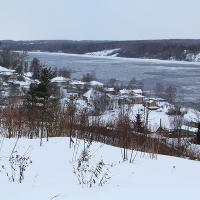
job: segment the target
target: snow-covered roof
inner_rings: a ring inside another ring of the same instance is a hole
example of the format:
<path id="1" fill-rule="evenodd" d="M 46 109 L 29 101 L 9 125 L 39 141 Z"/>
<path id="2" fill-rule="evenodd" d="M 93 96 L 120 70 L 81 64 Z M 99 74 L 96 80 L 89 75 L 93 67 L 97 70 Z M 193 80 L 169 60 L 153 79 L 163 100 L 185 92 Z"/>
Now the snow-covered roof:
<path id="1" fill-rule="evenodd" d="M 72 80 L 70 83 L 70 84 L 75 85 L 85 85 L 85 82 L 84 82 L 77 80 Z"/>
<path id="2" fill-rule="evenodd" d="M 156 110 L 160 108 L 157 106 L 149 106 L 148 109 Z"/>
<path id="3" fill-rule="evenodd" d="M 113 88 L 106 88 L 105 91 L 110 92 L 114 92 L 116 90 Z"/>
<path id="4" fill-rule="evenodd" d="M 134 97 L 140 98 L 144 98 L 144 96 L 142 95 L 136 94 L 136 96 Z"/>
<path id="5" fill-rule="evenodd" d="M 67 82 L 69 80 L 64 77 L 56 77 L 52 79 L 51 78 L 51 82 Z"/>
<path id="6" fill-rule="evenodd" d="M 132 90 L 135 94 L 142 94 L 142 90 L 140 89 L 136 89 Z"/>
<path id="7" fill-rule="evenodd" d="M 3 86 L 7 86 L 8 84 L 5 82 L 3 82 Z"/>
<path id="8" fill-rule="evenodd" d="M 71 93 L 67 93 L 67 95 L 78 95 L 78 93 L 72 92 Z"/>
<path id="9" fill-rule="evenodd" d="M 91 81 L 90 84 L 92 86 L 103 86 L 103 83 L 96 81 Z"/>
<path id="10" fill-rule="evenodd" d="M 90 89 L 85 93 L 82 95 L 88 99 L 88 101 L 89 101 L 94 92 L 94 90 L 92 88 Z"/>
<path id="11" fill-rule="evenodd" d="M 28 72 L 23 74 L 27 77 L 32 77 L 33 75 L 33 73 L 32 72 Z"/>
<path id="12" fill-rule="evenodd" d="M 105 94 L 111 99 L 119 99 L 119 96 L 110 94 Z"/>
<path id="13" fill-rule="evenodd" d="M 15 83 L 20 85 L 22 87 L 26 86 L 30 86 L 30 82 L 19 81 L 15 81 Z"/>
<path id="14" fill-rule="evenodd" d="M 131 91 L 132 90 L 123 89 L 119 91 L 122 95 L 125 94 L 129 94 Z"/>
<path id="15" fill-rule="evenodd" d="M 120 90 L 120 92 L 123 96 L 123 94 L 128 94 L 133 93 L 137 95 L 138 94 L 142 94 L 142 90 L 140 89 L 129 90 L 127 89 L 124 89 Z"/>
<path id="16" fill-rule="evenodd" d="M 150 98 L 147 100 L 151 100 L 157 102 L 167 102 L 166 99 L 160 98 Z"/>
<path id="17" fill-rule="evenodd" d="M 130 97 L 127 95 L 123 95 L 118 98 L 120 99 L 128 99 Z"/>
<path id="18" fill-rule="evenodd" d="M 11 70 L 4 67 L 0 66 L 0 72 L 15 72 L 15 70 Z"/>
<path id="19" fill-rule="evenodd" d="M 157 101 L 150 99 L 146 102 L 149 103 L 153 103 Z"/>
<path id="20" fill-rule="evenodd" d="M 8 72 L 10 71 L 6 72 L 0 72 L 0 74 L 4 75 L 5 76 L 9 76 L 13 75 L 13 72 Z"/>

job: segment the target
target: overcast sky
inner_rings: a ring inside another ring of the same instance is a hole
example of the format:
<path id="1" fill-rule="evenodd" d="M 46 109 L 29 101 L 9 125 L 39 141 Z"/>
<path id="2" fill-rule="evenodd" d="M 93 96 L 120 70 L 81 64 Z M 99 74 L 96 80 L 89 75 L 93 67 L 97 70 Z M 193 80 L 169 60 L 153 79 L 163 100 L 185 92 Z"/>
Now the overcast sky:
<path id="1" fill-rule="evenodd" d="M 200 38 L 200 0 L 0 0 L 0 39 L 26 40 L 53 39 L 93 40 L 126 40 L 176 38 Z"/>

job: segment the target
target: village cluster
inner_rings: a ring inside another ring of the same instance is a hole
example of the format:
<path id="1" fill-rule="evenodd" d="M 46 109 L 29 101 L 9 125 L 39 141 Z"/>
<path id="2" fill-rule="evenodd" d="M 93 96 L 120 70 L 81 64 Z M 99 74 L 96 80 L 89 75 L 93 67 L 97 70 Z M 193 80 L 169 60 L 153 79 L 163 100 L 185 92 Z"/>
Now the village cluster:
<path id="1" fill-rule="evenodd" d="M 52 79 L 52 84 L 59 88 L 59 94 L 60 98 L 65 98 L 73 100 L 80 100 L 78 99 L 84 100 L 87 104 L 88 106 L 92 106 L 94 101 L 96 101 L 103 104 L 106 104 L 106 110 L 112 110 L 120 107 L 121 105 L 126 104 L 140 104 L 144 105 L 149 108 L 148 109 L 152 110 L 156 110 L 159 109 L 159 102 L 165 102 L 165 100 L 160 98 L 146 98 L 142 89 L 120 89 L 112 87 L 108 87 L 102 83 L 98 81 L 83 82 L 83 81 L 78 80 L 74 80 L 62 77 L 56 77 Z"/>
<path id="2" fill-rule="evenodd" d="M 112 87 L 108 87 L 102 83 L 98 81 L 94 80 L 89 82 L 85 82 L 78 80 L 67 78 L 61 76 L 57 76 L 51 80 L 52 88 L 52 94 L 62 99 L 79 100 L 83 100 L 88 106 L 92 106 L 92 103 L 96 100 L 102 100 L 102 102 L 107 104 L 106 109 L 111 110 L 120 107 L 120 105 L 125 104 L 143 104 L 149 108 L 147 109 L 156 110 L 159 108 L 159 103 L 166 100 L 159 98 L 146 98 L 142 90 L 140 89 L 119 89 Z M 17 104 L 22 103 L 24 97 L 30 86 L 30 84 L 39 82 L 37 80 L 32 78 L 32 73 L 27 71 L 29 70 L 25 67 L 24 75 L 20 75 L 15 72 L 15 70 L 8 69 L 0 66 L 0 90 L 2 98 L 0 103 L 5 105 L 12 104 Z"/>
<path id="3" fill-rule="evenodd" d="M 38 81 L 31 78 L 32 77 L 32 73 L 30 71 L 29 73 L 26 67 L 23 75 L 16 73 L 16 71 L 14 70 L 8 69 L 4 67 L 0 66 L 0 105 L 2 106 L 11 104 L 13 105 L 17 105 L 22 103 L 24 99 L 25 95 L 29 88 L 31 83 L 37 83 Z"/>

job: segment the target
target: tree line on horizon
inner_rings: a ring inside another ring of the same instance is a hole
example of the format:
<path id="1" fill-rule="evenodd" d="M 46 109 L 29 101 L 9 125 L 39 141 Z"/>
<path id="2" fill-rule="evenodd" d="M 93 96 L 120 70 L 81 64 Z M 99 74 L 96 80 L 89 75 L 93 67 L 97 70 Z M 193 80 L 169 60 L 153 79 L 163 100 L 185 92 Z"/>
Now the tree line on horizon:
<path id="1" fill-rule="evenodd" d="M 117 52 L 119 57 L 140 58 L 160 59 L 167 60 L 173 59 L 176 60 L 185 60 L 192 61 L 188 54 L 193 54 L 195 55 L 199 53 L 200 45 L 200 40 L 163 40 L 125 41 L 81 41 L 59 40 L 51 40 L 53 41 L 46 40 L 43 41 L 2 41 L 2 48 L 9 48 L 12 50 L 33 51 L 36 50 L 52 52 L 60 52 L 69 53 L 82 54 L 86 53 L 112 49 L 119 49 Z"/>

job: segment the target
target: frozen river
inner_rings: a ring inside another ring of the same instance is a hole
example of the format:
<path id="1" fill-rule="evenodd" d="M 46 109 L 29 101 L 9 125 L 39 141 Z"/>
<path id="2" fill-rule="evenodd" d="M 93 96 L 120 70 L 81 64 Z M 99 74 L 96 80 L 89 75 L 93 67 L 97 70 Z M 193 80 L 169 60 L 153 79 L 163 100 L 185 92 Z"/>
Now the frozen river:
<path id="1" fill-rule="evenodd" d="M 29 52 L 29 60 L 31 60 L 34 56 L 40 59 L 42 63 L 48 66 L 60 68 L 66 68 L 72 70 L 72 77 L 77 78 L 81 78 L 83 74 L 90 72 L 95 72 L 98 80 L 105 81 L 109 79 L 114 78 L 120 81 L 127 82 L 134 77 L 138 80 L 143 81 L 146 90 L 148 90 L 153 88 L 157 82 L 161 82 L 165 85 L 172 85 L 176 86 L 184 92 L 185 96 L 185 100 L 192 101 L 200 99 L 200 63 L 194 63 L 174 61 L 163 61 L 157 60 L 124 58 L 108 57 L 95 57 L 83 55 L 77 55 L 57 53 L 51 53 Z"/>

